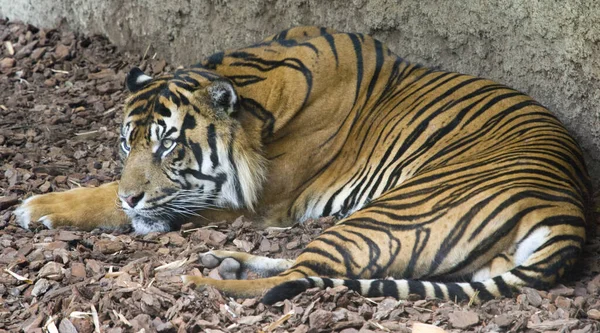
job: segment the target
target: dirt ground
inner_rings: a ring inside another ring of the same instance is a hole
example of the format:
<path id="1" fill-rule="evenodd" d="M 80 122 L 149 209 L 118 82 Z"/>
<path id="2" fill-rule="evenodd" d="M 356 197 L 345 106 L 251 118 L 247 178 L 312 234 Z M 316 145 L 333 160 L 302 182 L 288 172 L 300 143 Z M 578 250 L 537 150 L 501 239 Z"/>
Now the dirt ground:
<path id="1" fill-rule="evenodd" d="M 197 255 L 210 249 L 232 249 L 276 257 L 293 258 L 313 238 L 334 222 L 330 219 L 321 219 L 287 229 L 259 230 L 241 216 L 233 223 L 216 223 L 209 227 L 142 236 L 104 231 L 83 232 L 65 229 L 26 231 L 16 225 L 12 213 L 21 200 L 33 194 L 61 191 L 80 186 L 94 186 L 117 179 L 121 168 L 116 152 L 117 132 L 121 119 L 121 107 L 126 95 L 123 86 L 126 71 L 135 64 L 153 75 L 173 69 L 164 60 L 156 59 L 151 49 L 144 55 L 123 54 L 101 37 L 78 36 L 66 30 L 42 30 L 19 23 L 0 21 L 0 332 L 32 331 L 67 332 L 258 332 L 411 332 L 414 322 L 433 324 L 452 332 L 595 332 L 600 330 L 600 240 L 590 238 L 577 271 L 549 292 L 524 288 L 515 298 L 490 301 L 482 305 L 432 300 L 367 299 L 341 288 L 308 291 L 292 300 L 266 307 L 256 299 L 228 299 L 213 289 L 195 290 L 181 284 L 179 276 L 184 273 L 218 277 L 218 271 L 202 268 Z"/>

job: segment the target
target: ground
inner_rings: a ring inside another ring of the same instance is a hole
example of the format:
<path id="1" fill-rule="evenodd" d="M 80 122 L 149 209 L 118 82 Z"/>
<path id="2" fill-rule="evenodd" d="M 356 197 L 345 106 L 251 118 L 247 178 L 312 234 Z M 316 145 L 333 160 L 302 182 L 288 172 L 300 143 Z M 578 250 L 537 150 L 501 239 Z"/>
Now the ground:
<path id="1" fill-rule="evenodd" d="M 27 231 L 16 226 L 12 212 L 21 200 L 33 194 L 61 191 L 80 186 L 94 186 L 117 179 L 121 168 L 117 155 L 116 144 L 122 104 L 126 95 L 123 86 L 126 71 L 135 64 L 153 75 L 174 69 L 153 54 L 135 55 L 121 53 L 103 38 L 79 36 L 64 29 L 43 30 L 19 23 L 0 20 L 0 235 L 0 332 L 16 331 L 105 332 L 230 332 L 410 332 L 415 322 L 432 324 L 453 332 L 529 331 L 534 332 L 594 332 L 599 330 L 600 308 L 600 240 L 594 236 L 589 240 L 577 270 L 552 290 L 540 291 L 526 288 L 513 298 L 496 300 L 480 305 L 433 300 L 367 299 L 341 288 L 309 291 L 291 300 L 266 307 L 256 299 L 234 299 L 225 297 L 213 289 L 196 290 L 181 284 L 179 276 L 185 273 L 218 277 L 218 271 L 204 268 L 198 263 L 198 255 L 211 249 L 225 248 L 271 256 L 293 258 L 309 241 L 335 221 L 322 219 L 284 229 L 273 228 L 265 230 L 255 228 L 253 222 L 240 217 L 233 224 L 216 221 L 209 226 L 195 229 L 185 225 L 182 231 L 141 236 L 100 230 L 85 232 L 64 229 Z"/>

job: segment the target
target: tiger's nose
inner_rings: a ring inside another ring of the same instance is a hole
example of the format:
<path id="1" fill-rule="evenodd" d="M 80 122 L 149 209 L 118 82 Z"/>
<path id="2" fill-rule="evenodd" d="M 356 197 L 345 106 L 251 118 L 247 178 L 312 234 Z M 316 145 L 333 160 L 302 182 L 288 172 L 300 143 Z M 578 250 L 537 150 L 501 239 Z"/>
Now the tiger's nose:
<path id="1" fill-rule="evenodd" d="M 123 200 L 132 208 L 133 208 L 141 201 L 144 196 L 144 192 L 142 192 L 137 194 L 126 196 L 121 196 L 122 200 Z"/>

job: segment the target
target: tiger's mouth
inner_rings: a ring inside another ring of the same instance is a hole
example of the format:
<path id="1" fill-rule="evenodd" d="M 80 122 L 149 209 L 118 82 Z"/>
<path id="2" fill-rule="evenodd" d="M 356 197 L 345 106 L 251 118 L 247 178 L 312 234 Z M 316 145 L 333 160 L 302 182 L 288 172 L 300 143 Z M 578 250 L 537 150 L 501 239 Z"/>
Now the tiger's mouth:
<path id="1" fill-rule="evenodd" d="M 204 209 L 214 209 L 219 208 L 214 203 L 214 197 L 209 197 L 205 194 L 200 196 L 198 192 L 194 193 L 191 191 L 183 190 L 168 198 L 162 198 L 159 203 L 150 207 L 141 207 L 131 208 L 124 204 L 122 206 L 124 211 L 131 219 L 134 232 L 138 234 L 145 234 L 149 232 L 165 232 L 173 230 L 178 230 L 190 217 L 201 216 L 198 212 Z"/>

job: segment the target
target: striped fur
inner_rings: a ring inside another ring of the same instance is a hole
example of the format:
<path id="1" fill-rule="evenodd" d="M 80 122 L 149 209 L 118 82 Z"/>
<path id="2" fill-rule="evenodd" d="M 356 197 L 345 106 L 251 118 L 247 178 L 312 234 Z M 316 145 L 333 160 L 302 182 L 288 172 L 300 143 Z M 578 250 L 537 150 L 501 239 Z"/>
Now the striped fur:
<path id="1" fill-rule="evenodd" d="M 255 296 L 269 290 L 264 299 L 267 304 L 294 295 L 310 287 L 344 285 L 367 296 L 391 295 L 402 299 L 411 294 L 449 299 L 483 300 L 508 295 L 518 286 L 549 287 L 574 264 L 585 241 L 586 214 L 591 190 L 580 148 L 556 117 L 529 96 L 487 79 L 422 67 L 403 60 L 378 41 L 366 35 L 346 33 L 315 27 L 300 27 L 284 31 L 249 47 L 217 53 L 195 66 L 153 79 L 134 69 L 126 82 L 133 93 L 126 103 L 121 148 L 126 163 L 117 191 L 131 222 L 139 233 L 168 230 L 197 213 L 215 221 L 242 214 L 270 225 L 284 225 L 322 216 L 337 216 L 341 221 L 310 243 L 293 264 L 242 254 L 214 254 L 213 265 L 231 257 L 240 264 L 232 266 L 232 276 L 244 276 L 248 270 L 265 277 L 255 280 L 215 280 L 184 275 L 184 281 L 202 285 L 212 285 L 234 296 Z"/>
<path id="2" fill-rule="evenodd" d="M 574 264 L 585 238 L 585 217 L 590 191 L 588 177 L 578 145 L 553 115 L 530 97 L 495 82 L 466 75 L 429 69 L 408 63 L 392 53 L 381 43 L 365 35 L 338 33 L 309 27 L 290 29 L 249 48 L 217 54 L 196 68 L 214 71 L 233 81 L 241 97 L 242 107 L 260 122 L 269 169 L 260 207 L 286 202 L 276 215 L 272 210 L 263 214 L 270 219 L 299 220 L 334 214 L 342 220 L 308 245 L 293 266 L 276 275 L 252 281 L 220 281 L 186 276 L 183 281 L 212 285 L 232 295 L 253 296 L 270 289 L 262 301 L 272 303 L 292 296 L 308 288 L 344 285 L 364 295 L 405 298 L 410 294 L 456 300 L 473 298 L 477 301 L 508 295 L 518 286 L 548 287 Z"/>

